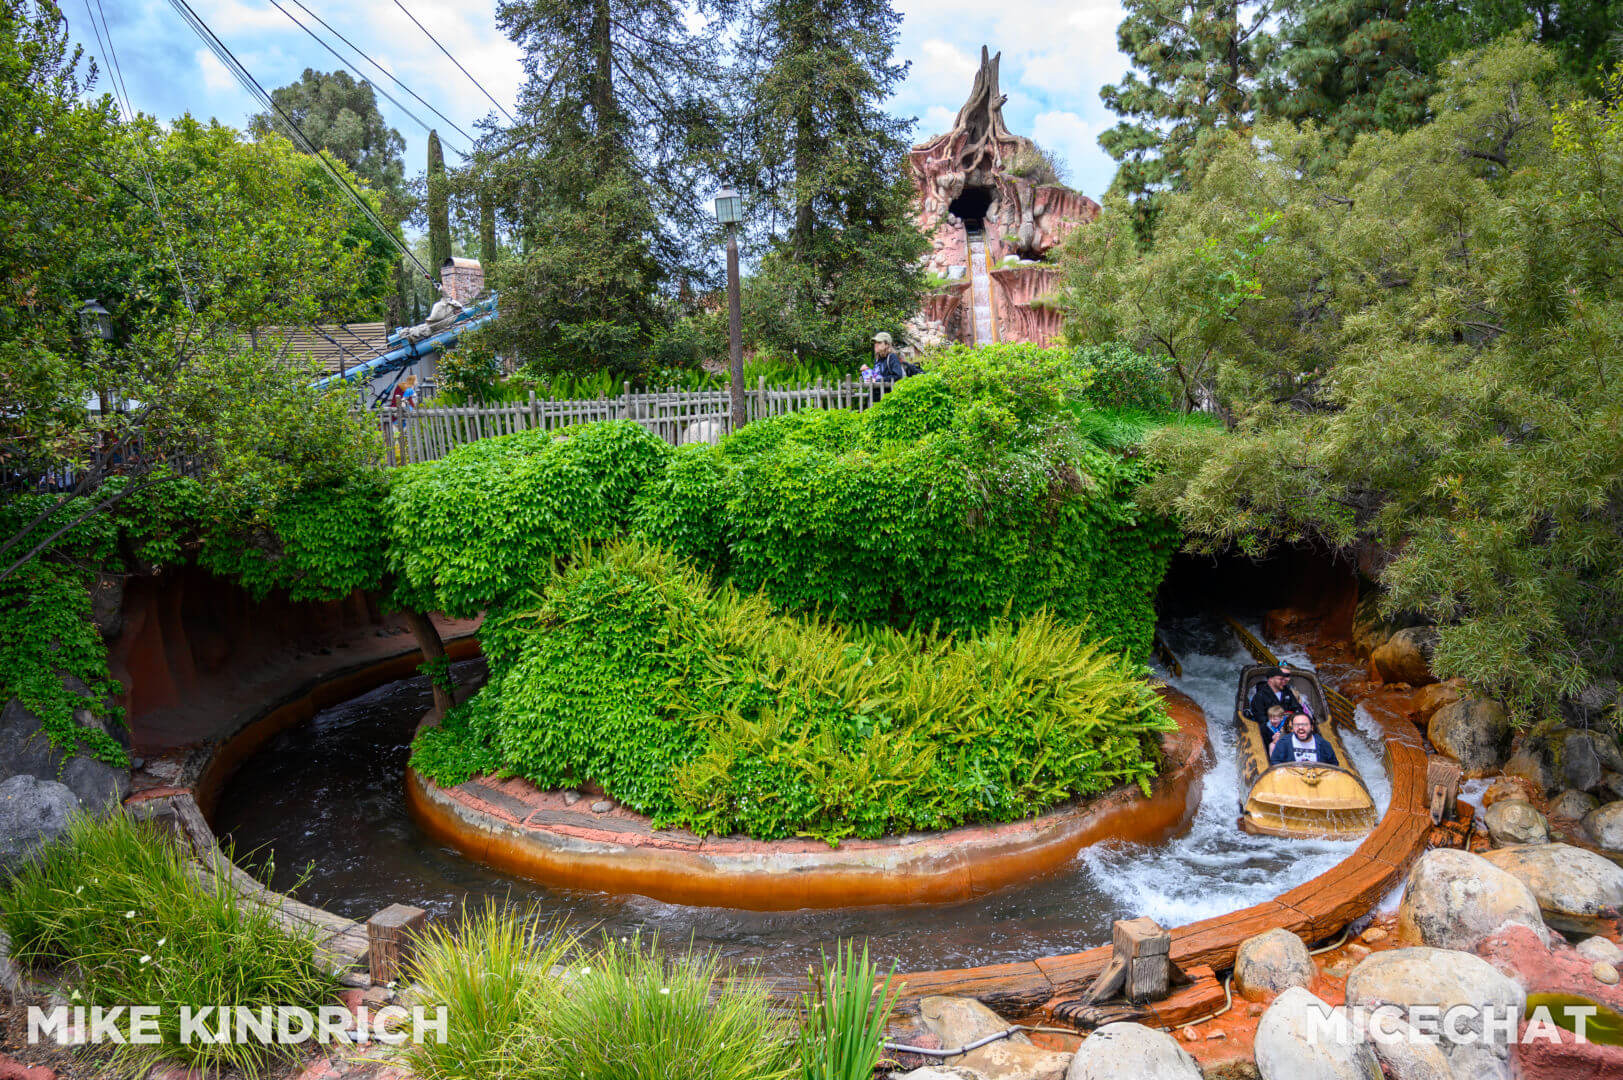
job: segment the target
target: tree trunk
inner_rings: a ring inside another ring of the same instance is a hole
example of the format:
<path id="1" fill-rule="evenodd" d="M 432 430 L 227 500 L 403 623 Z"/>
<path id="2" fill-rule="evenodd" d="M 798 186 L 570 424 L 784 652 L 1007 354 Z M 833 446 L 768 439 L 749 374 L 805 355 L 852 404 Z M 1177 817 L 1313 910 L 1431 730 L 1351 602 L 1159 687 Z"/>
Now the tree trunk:
<path id="1" fill-rule="evenodd" d="M 447 656 L 444 645 L 437 628 L 427 614 L 408 610 L 403 614 L 426 663 L 437 667 L 446 661 Z M 435 712 L 442 718 L 454 704 L 454 687 L 450 684 L 448 670 L 445 680 L 432 679 Z"/>

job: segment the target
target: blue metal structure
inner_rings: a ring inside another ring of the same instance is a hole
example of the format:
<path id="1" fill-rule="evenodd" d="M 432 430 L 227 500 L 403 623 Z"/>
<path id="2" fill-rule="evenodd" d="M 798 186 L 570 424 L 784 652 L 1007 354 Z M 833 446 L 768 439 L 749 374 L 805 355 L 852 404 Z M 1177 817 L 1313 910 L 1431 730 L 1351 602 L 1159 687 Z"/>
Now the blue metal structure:
<path id="1" fill-rule="evenodd" d="M 387 339 L 391 348 L 385 353 L 338 374 L 325 377 L 312 384 L 319 389 L 324 389 L 337 382 L 367 380 L 377 376 L 408 368 L 421 358 L 454 346 L 463 334 L 487 323 L 497 316 L 497 296 L 493 292 L 490 297 L 468 307 L 445 329 L 415 343 L 406 340 L 404 329 L 398 330 Z"/>

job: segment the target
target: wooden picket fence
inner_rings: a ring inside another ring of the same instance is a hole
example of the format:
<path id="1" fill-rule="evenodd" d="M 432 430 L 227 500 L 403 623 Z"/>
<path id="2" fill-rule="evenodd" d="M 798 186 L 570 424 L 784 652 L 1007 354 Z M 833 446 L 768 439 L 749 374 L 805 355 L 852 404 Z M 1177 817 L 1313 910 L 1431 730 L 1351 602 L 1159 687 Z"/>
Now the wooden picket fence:
<path id="1" fill-rule="evenodd" d="M 457 446 L 485 438 L 538 429 L 551 430 L 575 424 L 614 419 L 631 419 L 671 445 L 699 442 L 714 443 L 732 430 L 729 390 L 684 391 L 680 390 L 632 392 L 629 382 L 621 395 L 588 400 L 539 399 L 532 391 L 528 400 L 482 406 L 409 408 L 383 407 L 372 411 L 384 434 L 386 465 L 401 465 L 441 459 Z M 819 381 L 796 386 L 767 387 L 764 378 L 745 393 L 746 422 L 807 409 L 866 409 L 890 389 L 892 383 L 865 383 L 850 378 L 833 384 Z"/>

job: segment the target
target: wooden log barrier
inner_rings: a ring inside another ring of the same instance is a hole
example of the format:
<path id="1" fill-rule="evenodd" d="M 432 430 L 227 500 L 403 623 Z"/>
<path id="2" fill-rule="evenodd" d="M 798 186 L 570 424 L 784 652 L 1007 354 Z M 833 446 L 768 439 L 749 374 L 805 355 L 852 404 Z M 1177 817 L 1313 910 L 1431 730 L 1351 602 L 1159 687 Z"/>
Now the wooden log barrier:
<path id="1" fill-rule="evenodd" d="M 388 906 L 371 917 L 367 923 L 371 979 L 374 984 L 387 985 L 397 981 L 403 966 L 410 958 L 413 940 L 426 923 L 427 913 L 424 909 L 396 903 Z"/>

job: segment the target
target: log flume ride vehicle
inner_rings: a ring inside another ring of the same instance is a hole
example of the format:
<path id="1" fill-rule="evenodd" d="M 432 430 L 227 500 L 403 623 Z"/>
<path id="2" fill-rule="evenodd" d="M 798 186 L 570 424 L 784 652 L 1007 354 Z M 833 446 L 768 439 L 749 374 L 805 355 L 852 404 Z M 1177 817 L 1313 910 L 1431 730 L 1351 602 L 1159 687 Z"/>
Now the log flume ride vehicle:
<path id="1" fill-rule="evenodd" d="M 1247 665 L 1241 672 L 1236 699 L 1242 798 L 1241 829 L 1254 834 L 1284 837 L 1358 839 L 1375 827 L 1379 817 L 1374 802 L 1336 729 L 1323 687 L 1314 673 L 1292 668 L 1289 675 L 1292 689 L 1309 708 L 1319 734 L 1333 748 L 1338 764 L 1286 762 L 1272 765 L 1261 727 L 1246 714 L 1246 706 L 1254 689 L 1274 670 L 1273 665 Z"/>

